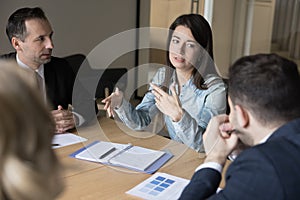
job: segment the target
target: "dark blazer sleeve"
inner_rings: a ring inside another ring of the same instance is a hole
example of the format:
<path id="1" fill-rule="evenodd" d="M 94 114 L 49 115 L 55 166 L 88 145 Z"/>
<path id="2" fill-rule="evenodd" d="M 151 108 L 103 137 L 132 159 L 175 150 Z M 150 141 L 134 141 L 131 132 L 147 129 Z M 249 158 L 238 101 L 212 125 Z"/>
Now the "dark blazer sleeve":
<path id="1" fill-rule="evenodd" d="M 59 105 L 63 106 L 64 110 L 68 108 L 68 104 L 72 104 L 72 93 L 74 81 L 75 77 L 73 72 L 67 62 L 63 59 L 52 57 L 51 61 L 48 63 L 44 65 L 44 72 L 46 88 L 47 92 L 47 96 L 49 103 L 52 107 L 52 109 L 57 109 L 58 104 Z"/>
<path id="2" fill-rule="evenodd" d="M 252 148 L 242 153 L 229 167 L 226 174 L 226 185 L 223 190 L 216 194 L 215 191 L 217 180 L 216 175 L 210 174 L 212 172 L 207 169 L 198 171 L 194 176 L 199 176 L 196 178 L 192 178 L 191 182 L 182 194 L 181 199 L 191 199 L 228 200 L 249 200 L 284 199 L 284 195 L 278 174 L 274 167 L 274 163 L 269 160 L 267 156 L 263 155 L 263 153 L 256 149 Z M 187 190 L 194 190 L 192 192 Z"/>
<path id="3" fill-rule="evenodd" d="M 221 174 L 217 171 L 213 169 L 208 168 L 204 168 L 202 169 L 197 171 L 193 176 L 189 184 L 186 186 L 181 195 L 180 200 L 205 199 L 215 193 L 218 187 L 221 180 Z"/>
<path id="4" fill-rule="evenodd" d="M 65 59 L 53 57 L 50 62 L 44 65 L 44 72 L 45 80 L 47 91 L 47 97 L 49 101 L 50 105 L 52 105 L 53 109 L 57 109 L 57 106 L 60 105 L 65 109 L 67 109 L 70 103 L 73 107 L 75 112 L 81 115 L 85 120 L 85 124 L 95 119 L 96 115 L 98 111 L 96 103 L 93 95 L 89 94 L 87 90 L 80 85 L 80 82 L 77 86 L 76 92 L 74 89 L 73 91 L 75 80 L 75 75 L 71 67 Z"/>

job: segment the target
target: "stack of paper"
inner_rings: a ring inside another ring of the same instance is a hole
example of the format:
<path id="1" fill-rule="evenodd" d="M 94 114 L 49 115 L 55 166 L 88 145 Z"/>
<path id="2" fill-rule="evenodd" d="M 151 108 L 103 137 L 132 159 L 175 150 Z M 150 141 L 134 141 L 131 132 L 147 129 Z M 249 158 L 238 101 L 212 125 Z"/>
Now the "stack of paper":
<path id="1" fill-rule="evenodd" d="M 100 163 L 110 165 L 122 167 L 130 169 L 147 173 L 153 173 L 156 171 L 172 157 L 172 154 L 162 151 L 153 150 L 137 146 L 134 146 L 130 144 L 124 144 L 114 143 L 102 141 L 96 141 L 85 147 L 77 151 L 69 156 L 76 158 Z"/>

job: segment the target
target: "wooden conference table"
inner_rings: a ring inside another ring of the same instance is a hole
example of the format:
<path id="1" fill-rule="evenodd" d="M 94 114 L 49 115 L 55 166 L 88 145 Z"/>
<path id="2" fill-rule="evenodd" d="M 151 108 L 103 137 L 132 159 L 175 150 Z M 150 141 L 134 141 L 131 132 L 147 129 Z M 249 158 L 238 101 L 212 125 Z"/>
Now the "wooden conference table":
<path id="1" fill-rule="evenodd" d="M 150 174 L 145 174 L 121 168 L 103 165 L 99 163 L 95 163 L 81 160 L 69 157 L 70 154 L 90 143 L 96 140 L 101 140 L 119 143 L 130 143 L 139 146 L 159 150 L 169 150 L 175 156 L 165 164 L 159 171 L 187 179 L 191 178 L 196 168 L 203 162 L 204 154 L 200 154 L 180 143 L 173 141 L 161 136 L 148 132 L 137 132 L 129 129 L 119 122 L 105 117 L 100 117 L 98 123 L 86 128 L 77 130 L 77 134 L 88 139 L 88 141 L 56 149 L 55 151 L 64 167 L 64 171 L 63 175 L 65 183 L 65 189 L 58 199 L 63 200 L 74 200 L 78 199 L 82 200 L 115 199 L 140 199 L 124 193 L 151 176 Z"/>

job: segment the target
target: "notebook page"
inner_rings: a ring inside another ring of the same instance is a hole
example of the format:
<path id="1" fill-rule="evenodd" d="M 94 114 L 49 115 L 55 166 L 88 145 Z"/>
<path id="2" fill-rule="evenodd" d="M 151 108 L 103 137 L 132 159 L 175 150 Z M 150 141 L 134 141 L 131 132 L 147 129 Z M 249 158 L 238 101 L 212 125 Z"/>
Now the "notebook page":
<path id="1" fill-rule="evenodd" d="M 101 141 L 87 148 L 83 151 L 74 156 L 77 158 L 91 161 L 107 163 L 109 159 L 113 157 L 119 153 L 121 151 L 131 146 L 130 144 L 122 144 L 107 142 Z"/>
<path id="2" fill-rule="evenodd" d="M 137 146 L 134 146 L 129 149 L 116 156 L 109 160 L 110 163 L 123 166 L 129 168 L 138 169 L 136 170 L 144 171 L 162 156 L 166 153 L 162 151 L 153 150 Z"/>

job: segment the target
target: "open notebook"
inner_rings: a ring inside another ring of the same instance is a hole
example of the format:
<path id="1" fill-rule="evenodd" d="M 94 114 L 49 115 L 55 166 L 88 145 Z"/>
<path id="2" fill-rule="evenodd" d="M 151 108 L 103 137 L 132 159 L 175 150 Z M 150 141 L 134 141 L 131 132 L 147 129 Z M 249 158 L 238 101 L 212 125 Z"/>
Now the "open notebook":
<path id="1" fill-rule="evenodd" d="M 95 141 L 86 147 L 82 148 L 70 155 L 72 157 L 85 160 L 102 163 L 103 164 L 121 167 L 147 173 L 153 173 L 156 171 L 170 159 L 173 155 L 167 152 L 155 150 L 150 149 L 137 146 L 134 146 L 130 144 L 125 144 L 115 143 L 103 141 Z"/>

